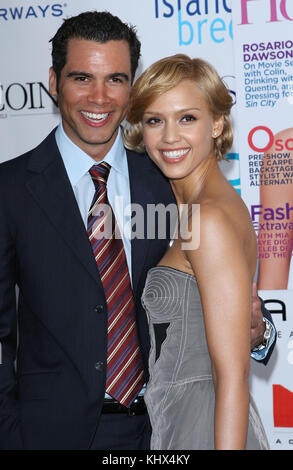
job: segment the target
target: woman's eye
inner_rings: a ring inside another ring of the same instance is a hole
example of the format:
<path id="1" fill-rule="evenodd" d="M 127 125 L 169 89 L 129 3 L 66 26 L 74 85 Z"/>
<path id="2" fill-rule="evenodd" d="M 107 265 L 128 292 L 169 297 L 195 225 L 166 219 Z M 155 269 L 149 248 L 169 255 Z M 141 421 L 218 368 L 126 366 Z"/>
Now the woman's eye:
<path id="1" fill-rule="evenodd" d="M 187 115 L 183 116 L 181 120 L 184 122 L 189 122 L 194 121 L 197 119 L 192 115 Z"/>
<path id="2" fill-rule="evenodd" d="M 153 117 L 148 119 L 144 122 L 149 125 L 154 125 L 159 123 L 162 121 L 159 118 Z"/>

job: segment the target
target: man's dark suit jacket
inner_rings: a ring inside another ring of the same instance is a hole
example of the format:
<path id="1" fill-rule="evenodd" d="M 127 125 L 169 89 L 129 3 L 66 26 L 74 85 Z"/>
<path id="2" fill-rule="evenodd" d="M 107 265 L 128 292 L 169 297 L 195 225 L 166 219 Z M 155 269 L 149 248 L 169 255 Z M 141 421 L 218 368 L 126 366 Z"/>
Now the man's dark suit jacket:
<path id="1" fill-rule="evenodd" d="M 88 449 L 98 424 L 105 391 L 107 336 L 107 311 L 104 293 L 85 227 L 69 180 L 52 132 L 37 148 L 17 158 L 0 165 L 0 336 L 1 346 L 0 383 L 0 449 Z M 144 239 L 132 240 L 132 274 L 139 342 L 147 376 L 147 367 L 149 348 L 149 337 L 146 317 L 140 301 L 147 271 L 159 261 L 167 248 L 168 239 Z M 131 202 L 146 208 L 147 204 L 164 204 L 175 203 L 169 183 L 147 156 L 127 151 L 130 180 Z M 19 298 L 16 306 L 15 285 L 19 286 Z"/>

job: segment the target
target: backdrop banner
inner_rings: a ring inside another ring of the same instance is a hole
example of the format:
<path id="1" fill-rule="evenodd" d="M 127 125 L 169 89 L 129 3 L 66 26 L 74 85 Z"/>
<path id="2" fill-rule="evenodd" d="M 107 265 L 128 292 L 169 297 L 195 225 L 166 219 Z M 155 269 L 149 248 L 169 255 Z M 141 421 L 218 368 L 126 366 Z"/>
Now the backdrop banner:
<path id="1" fill-rule="evenodd" d="M 293 327 L 292 323 L 293 301 L 293 268 L 290 264 L 292 256 L 293 228 L 293 134 L 292 114 L 293 94 L 293 38 L 291 32 L 293 24 L 293 2 L 284 0 L 238 0 L 233 3 L 234 50 L 237 104 L 237 127 L 239 139 L 241 194 L 249 209 L 258 238 L 259 266 L 257 280 L 260 293 L 273 316 L 278 332 L 276 349 L 267 366 L 262 368 L 252 364 L 252 393 L 259 407 L 272 449 L 293 449 Z"/>
<path id="2" fill-rule="evenodd" d="M 251 390 L 263 420 L 272 449 L 293 449 L 293 329 L 292 322 L 293 300 L 293 269 L 290 265 L 293 235 L 293 125 L 289 118 L 293 102 L 293 38 L 291 33 L 293 24 L 293 0 L 204 0 L 82 0 L 67 0 L 63 3 L 56 0 L 2 0 L 0 7 L 0 48 L 1 52 L 0 103 L 1 162 L 15 157 L 36 146 L 60 121 L 57 102 L 48 92 L 48 74 L 51 63 L 51 39 L 64 19 L 84 11 L 105 10 L 136 26 L 142 45 L 142 56 L 137 76 L 149 65 L 160 58 L 178 53 L 184 53 L 194 57 L 200 57 L 212 63 L 225 82 L 236 102 L 232 112 L 235 139 L 226 161 L 221 162 L 221 169 L 248 206 L 258 236 L 259 248 L 259 269 L 256 277 L 261 295 L 272 313 L 278 332 L 276 349 L 267 366 L 251 361 Z"/>

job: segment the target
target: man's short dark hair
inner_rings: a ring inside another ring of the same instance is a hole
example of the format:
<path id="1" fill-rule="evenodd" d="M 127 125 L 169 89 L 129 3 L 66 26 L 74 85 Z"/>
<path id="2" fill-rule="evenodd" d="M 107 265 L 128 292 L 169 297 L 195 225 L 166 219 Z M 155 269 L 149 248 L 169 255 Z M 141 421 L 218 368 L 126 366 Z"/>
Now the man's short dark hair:
<path id="1" fill-rule="evenodd" d="M 117 16 L 114 16 L 108 12 L 100 12 L 94 11 L 92 12 L 84 12 L 78 15 L 65 20 L 54 36 L 50 41 L 52 42 L 52 61 L 53 69 L 56 75 L 57 81 L 57 90 L 59 83 L 61 72 L 66 63 L 67 57 L 67 48 L 69 39 L 75 38 L 95 41 L 101 43 L 105 43 L 111 40 L 125 40 L 129 45 L 131 65 L 132 82 L 133 81 L 138 64 L 140 53 L 141 44 L 137 37 L 135 27 L 122 22 Z"/>

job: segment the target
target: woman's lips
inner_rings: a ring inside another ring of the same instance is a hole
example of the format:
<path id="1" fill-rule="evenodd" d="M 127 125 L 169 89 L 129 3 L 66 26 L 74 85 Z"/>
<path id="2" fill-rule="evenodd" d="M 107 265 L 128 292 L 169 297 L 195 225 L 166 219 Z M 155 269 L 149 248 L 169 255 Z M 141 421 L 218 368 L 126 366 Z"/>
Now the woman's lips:
<path id="1" fill-rule="evenodd" d="M 182 149 L 164 150 L 160 150 L 163 160 L 167 162 L 168 163 L 178 163 L 185 159 L 190 149 L 191 148 L 186 148 Z"/>

